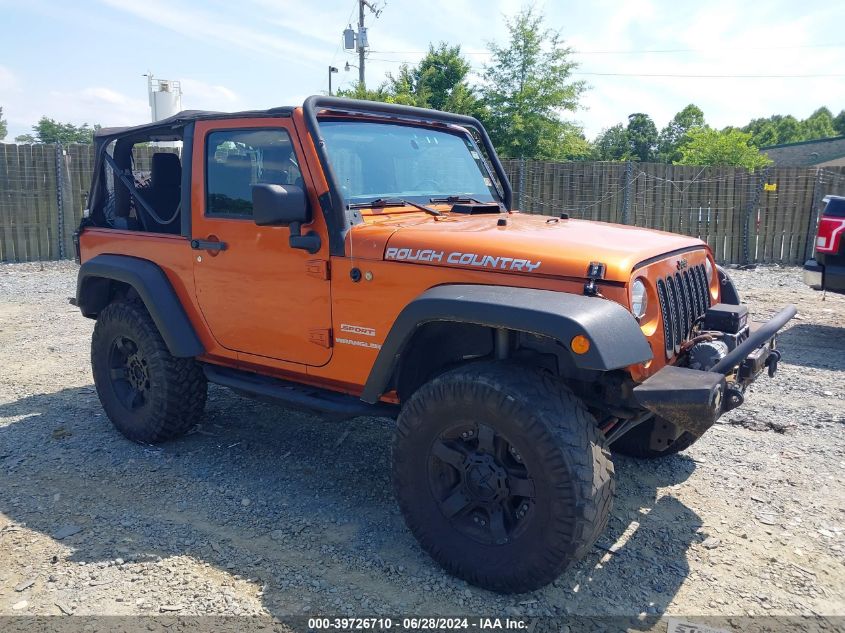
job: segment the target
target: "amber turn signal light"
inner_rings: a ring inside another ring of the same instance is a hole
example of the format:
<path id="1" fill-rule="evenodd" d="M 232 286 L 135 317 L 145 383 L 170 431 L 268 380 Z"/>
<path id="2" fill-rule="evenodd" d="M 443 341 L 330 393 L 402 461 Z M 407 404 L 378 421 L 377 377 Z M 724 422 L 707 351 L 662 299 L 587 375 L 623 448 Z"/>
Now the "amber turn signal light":
<path id="1" fill-rule="evenodd" d="M 581 335 L 577 335 L 571 339 L 570 346 L 573 352 L 577 354 L 582 355 L 588 352 L 590 348 L 590 342 L 585 336 Z"/>

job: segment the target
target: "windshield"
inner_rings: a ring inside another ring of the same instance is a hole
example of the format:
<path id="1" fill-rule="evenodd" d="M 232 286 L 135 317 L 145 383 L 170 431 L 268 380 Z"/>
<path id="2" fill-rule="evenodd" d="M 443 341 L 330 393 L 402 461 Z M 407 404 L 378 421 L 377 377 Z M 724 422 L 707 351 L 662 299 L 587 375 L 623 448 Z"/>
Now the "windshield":
<path id="1" fill-rule="evenodd" d="M 321 121 L 320 126 L 330 161 L 346 203 L 370 202 L 379 198 L 403 198 L 423 202 L 451 197 L 472 198 L 482 202 L 498 201 L 498 195 L 477 147 L 468 135 L 400 124 L 347 121 Z"/>

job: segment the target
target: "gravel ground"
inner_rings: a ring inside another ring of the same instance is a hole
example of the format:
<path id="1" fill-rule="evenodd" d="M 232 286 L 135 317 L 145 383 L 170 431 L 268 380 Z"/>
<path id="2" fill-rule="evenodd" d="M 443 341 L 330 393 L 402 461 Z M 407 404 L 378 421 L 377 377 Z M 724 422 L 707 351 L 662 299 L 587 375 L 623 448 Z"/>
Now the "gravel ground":
<path id="1" fill-rule="evenodd" d="M 651 463 L 617 457 L 617 493 L 609 528 L 589 556 L 548 587 L 530 594 L 503 596 L 474 588 L 444 573 L 421 551 L 405 527 L 389 490 L 388 448 L 392 429 L 386 421 L 364 417 L 342 424 L 242 398 L 212 386 L 205 420 L 189 437 L 158 447 L 139 446 L 124 439 L 109 425 L 93 389 L 88 354 L 92 323 L 66 302 L 74 294 L 76 265 L 66 263 L 0 265 L 0 614 L 375 614 L 620 615 L 653 614 L 744 615 L 845 615 L 845 487 L 842 476 L 845 465 L 845 297 L 814 292 L 802 285 L 797 268 L 762 268 L 732 273 L 755 317 L 769 317 L 784 303 L 797 303 L 800 313 L 780 339 L 785 358 L 776 380 L 760 379 L 748 396 L 746 405 L 722 418 L 704 438 L 683 454 Z"/>

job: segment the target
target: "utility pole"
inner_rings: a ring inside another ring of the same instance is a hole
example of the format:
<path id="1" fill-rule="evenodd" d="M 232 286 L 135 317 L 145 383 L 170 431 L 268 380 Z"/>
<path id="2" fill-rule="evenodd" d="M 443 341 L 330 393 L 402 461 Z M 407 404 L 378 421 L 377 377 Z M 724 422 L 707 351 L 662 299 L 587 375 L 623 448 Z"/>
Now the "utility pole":
<path id="1" fill-rule="evenodd" d="M 353 30 L 351 23 L 343 33 L 343 43 L 346 50 L 356 50 L 358 54 L 359 88 L 365 90 L 365 68 L 366 50 L 369 46 L 366 26 L 365 25 L 365 9 L 369 9 L 378 19 L 382 9 L 377 9 L 370 0 L 357 0 L 359 8 L 358 28 L 357 33 Z M 346 66 L 347 71 L 351 65 L 347 61 Z"/>
<path id="2" fill-rule="evenodd" d="M 369 6 L 367 0 L 359 0 L 359 18 L 357 44 L 359 60 L 359 82 L 362 92 L 365 88 L 365 48 L 367 44 L 367 39 L 366 30 L 364 22 L 365 16 L 365 6 Z"/>

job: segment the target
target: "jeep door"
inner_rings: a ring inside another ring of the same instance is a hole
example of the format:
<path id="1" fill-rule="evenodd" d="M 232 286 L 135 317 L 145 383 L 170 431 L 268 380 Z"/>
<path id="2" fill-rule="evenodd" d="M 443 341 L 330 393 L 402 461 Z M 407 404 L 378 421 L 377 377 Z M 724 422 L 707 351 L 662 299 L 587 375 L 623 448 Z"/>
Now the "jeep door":
<path id="1" fill-rule="evenodd" d="M 213 336 L 223 347 L 242 353 L 245 361 L 260 362 L 260 358 L 247 358 L 245 354 L 316 366 L 326 364 L 331 356 L 330 337 L 331 319 L 330 286 L 327 271 L 328 250 L 325 227 L 316 198 L 309 194 L 313 220 L 302 231 L 313 230 L 322 237 L 322 249 L 314 254 L 289 246 L 290 229 L 285 226 L 258 226 L 253 222 L 251 188 L 253 184 L 264 183 L 301 186 L 311 193 L 314 189 L 292 122 L 289 118 L 199 121 L 196 125 L 193 149 L 192 208 L 192 239 L 195 285 L 200 308 Z"/>

